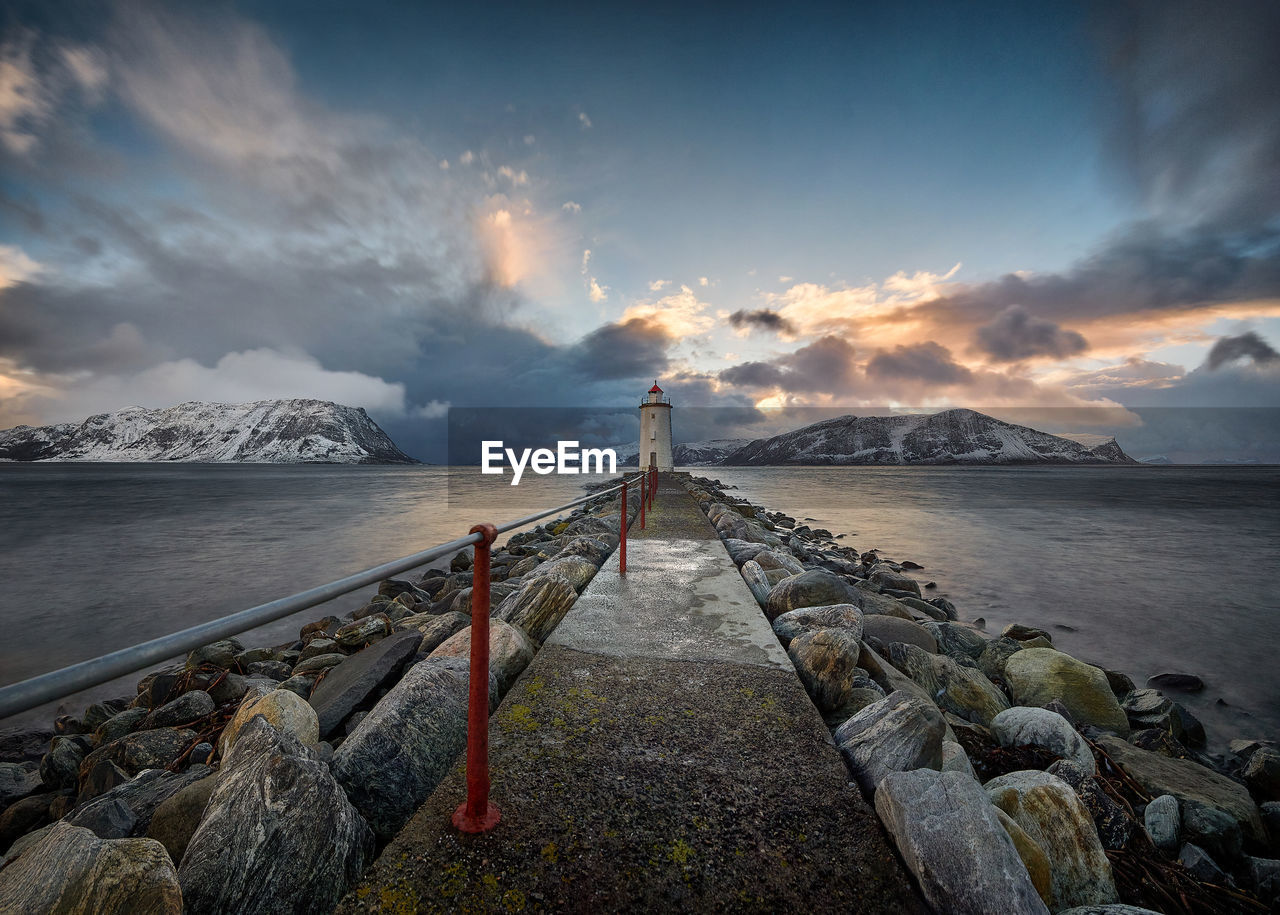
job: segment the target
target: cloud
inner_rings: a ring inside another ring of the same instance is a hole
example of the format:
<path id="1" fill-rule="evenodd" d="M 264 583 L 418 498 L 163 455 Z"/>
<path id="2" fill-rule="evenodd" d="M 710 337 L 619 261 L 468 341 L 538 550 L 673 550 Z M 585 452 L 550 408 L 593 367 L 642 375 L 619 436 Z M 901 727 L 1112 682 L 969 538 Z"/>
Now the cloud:
<path id="1" fill-rule="evenodd" d="M 593 275 L 588 282 L 588 293 L 590 301 L 597 303 L 607 300 L 607 293 L 610 287 L 600 285 Z"/>
<path id="2" fill-rule="evenodd" d="M 1275 92 L 1276 48 L 1280 46 L 1280 7 L 1269 0 L 1243 0 L 1221 5 L 1188 0 L 1167 0 L 1149 4 L 1114 4 L 1103 6 L 1099 34 L 1113 80 L 1113 104 L 1118 113 L 1109 135 L 1109 154 L 1151 213 L 1196 225 L 1209 224 L 1222 231 L 1252 231 L 1271 224 L 1280 206 L 1280 93 Z"/>
<path id="3" fill-rule="evenodd" d="M 777 278 L 779 283 L 789 283 L 793 281 L 794 277 L 787 275 L 781 275 Z"/>
<path id="4" fill-rule="evenodd" d="M 129 375 L 97 375 L 90 379 L 73 379 L 55 386 L 40 385 L 37 391 L 5 399 L 0 416 L 0 425 L 9 426 L 29 416 L 45 423 L 76 421 L 97 413 L 114 411 L 130 404 L 154 409 L 188 401 L 238 403 L 269 399 L 312 398 L 363 407 L 375 413 L 396 416 L 406 413 L 406 386 L 359 372 L 327 370 L 314 358 L 300 351 L 263 348 L 224 355 L 209 367 L 189 358 L 166 362 Z"/>
<path id="5" fill-rule="evenodd" d="M 516 187 L 529 185 L 529 176 L 525 170 L 516 171 L 510 167 L 505 165 L 498 168 L 497 172 L 500 177 L 504 178 Z"/>
<path id="6" fill-rule="evenodd" d="M 648 289 L 655 292 L 660 291 L 672 281 L 660 279 L 651 281 L 648 284 Z"/>
<path id="7" fill-rule="evenodd" d="M 592 121 L 586 113 L 580 111 L 577 116 L 582 129 L 588 129 L 593 126 Z"/>
<path id="8" fill-rule="evenodd" d="M 700 286 L 705 287 L 709 287 L 709 279 L 705 276 L 701 276 L 698 280 Z"/>
<path id="9" fill-rule="evenodd" d="M 732 327 L 745 331 L 753 329 L 759 329 L 781 334 L 789 335 L 794 333 L 795 329 L 791 322 L 776 312 L 766 309 L 760 309 L 752 310 L 740 309 L 728 315 L 728 322 Z"/>
<path id="10" fill-rule="evenodd" d="M 865 367 L 866 376 L 873 381 L 920 381 L 943 386 L 969 383 L 973 378 L 973 371 L 955 362 L 949 350 L 933 341 L 907 346 L 897 346 L 892 351 L 878 350 Z"/>
<path id="11" fill-rule="evenodd" d="M 663 323 L 646 320 L 642 317 L 630 317 L 619 322 L 604 325 L 590 332 L 574 345 L 570 352 L 571 363 L 582 374 L 594 378 L 617 379 L 644 377 L 665 372 L 670 364 L 666 351 L 674 339 Z"/>
<path id="12" fill-rule="evenodd" d="M 1084 352 L 1088 347 L 1085 338 L 1077 332 L 1064 329 L 1052 322 L 1032 315 L 1019 305 L 1015 304 L 1008 307 L 987 324 L 980 326 L 975 332 L 975 344 L 979 350 L 1001 362 L 1013 362 L 1035 357 L 1050 357 L 1062 359 Z"/>
<path id="13" fill-rule="evenodd" d="M 623 320 L 639 320 L 664 328 L 666 333 L 674 339 L 688 339 L 706 333 L 715 327 L 715 319 L 709 314 L 710 306 L 699 299 L 689 286 L 681 286 L 678 290 L 651 302 L 637 301 L 624 311 Z"/>
<path id="14" fill-rule="evenodd" d="M 577 214 L 581 213 L 582 209 L 581 205 L 571 200 L 562 203 L 561 207 L 562 211 L 573 214 Z"/>
<path id="15" fill-rule="evenodd" d="M 769 362 L 748 362 L 721 371 L 717 377 L 727 384 L 753 388 L 778 388 L 789 393 L 820 393 L 843 394 L 853 393 L 859 386 L 860 374 L 857 369 L 854 348 L 839 336 L 827 335 L 791 353 L 779 357 Z"/>
<path id="16" fill-rule="evenodd" d="M 0 289 L 6 288 L 33 277 L 39 273 L 41 268 L 39 264 L 28 256 L 21 248 L 10 245 L 0 244 Z"/>
<path id="17" fill-rule="evenodd" d="M 536 137 L 532 134 L 526 134 L 523 138 L 524 144 L 530 146 L 534 145 L 536 141 Z"/>
<path id="18" fill-rule="evenodd" d="M 1248 358 L 1256 364 L 1271 363 L 1280 358 L 1280 354 L 1255 332 L 1250 331 L 1240 335 L 1220 338 L 1215 342 L 1206 359 L 1205 367 L 1212 372 L 1233 361 Z"/>
<path id="19" fill-rule="evenodd" d="M 457 158 L 461 165 L 471 165 L 475 160 L 475 155 L 472 150 L 467 149 Z"/>

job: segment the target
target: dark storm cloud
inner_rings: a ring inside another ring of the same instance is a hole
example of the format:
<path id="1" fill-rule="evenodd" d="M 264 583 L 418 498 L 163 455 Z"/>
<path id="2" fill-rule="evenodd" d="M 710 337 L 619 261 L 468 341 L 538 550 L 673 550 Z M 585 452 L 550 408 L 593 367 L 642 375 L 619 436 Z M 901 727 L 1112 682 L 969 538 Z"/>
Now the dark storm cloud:
<path id="1" fill-rule="evenodd" d="M 1050 321 L 1031 315 L 1019 305 L 1011 305 L 989 323 L 978 328 L 975 333 L 975 341 L 978 348 L 998 361 L 1009 362 L 1040 356 L 1049 356 L 1060 359 L 1081 353 L 1087 349 L 1087 341 L 1079 333 L 1062 328 Z"/>
<path id="2" fill-rule="evenodd" d="M 746 362 L 721 371 L 718 376 L 721 381 L 732 385 L 761 388 L 777 387 L 792 393 L 851 393 L 857 385 L 858 373 L 854 361 L 855 349 L 842 338 L 834 335 L 826 335 L 790 354 L 786 354 L 768 362 Z"/>
<path id="3" fill-rule="evenodd" d="M 1006 309 L 1019 305 L 1031 319 L 1057 324 L 1097 320 L 1147 311 L 1189 311 L 1202 306 L 1280 297 L 1280 10 L 1280 5 L 1268 0 L 1245 0 L 1224 4 L 1190 0 L 1101 4 L 1096 30 L 1113 80 L 1107 103 L 1111 174 L 1140 201 L 1148 218 L 1122 228 L 1090 255 L 1063 272 L 1031 275 L 1010 274 L 992 282 L 965 287 L 924 307 L 920 315 L 960 330 L 998 322 Z M 1002 358 L 998 327 L 992 330 L 997 358 Z M 1045 355 L 1058 355 L 1065 340 L 1060 337 Z"/>
<path id="4" fill-rule="evenodd" d="M 1280 68 L 1280 5 L 1270 0 L 1233 0 L 1227 4 L 1203 0 L 1143 0 L 1101 5 L 1098 33 L 1114 80 L 1113 102 L 1116 112 L 1110 138 L 1111 155 L 1150 208 L 1167 216 L 1208 224 L 1227 231 L 1249 231 L 1272 224 L 1280 208 L 1280 93 L 1276 87 Z"/>
<path id="5" fill-rule="evenodd" d="M 605 324 L 590 332 L 573 346 L 569 361 L 585 376 L 600 379 L 632 378 L 649 374 L 664 372 L 669 364 L 666 351 L 674 341 L 662 324 L 638 318 L 633 318 L 624 322 Z"/>
<path id="6" fill-rule="evenodd" d="M 1209 353 L 1205 363 L 1206 368 L 1212 371 L 1238 359 L 1249 358 L 1256 364 L 1271 363 L 1280 358 L 1280 354 L 1255 332 L 1250 331 L 1237 336 L 1219 338 L 1214 344 Z"/>
<path id="7" fill-rule="evenodd" d="M 794 332 L 794 326 L 786 318 L 774 311 L 767 309 L 748 310 L 740 309 L 729 315 L 728 321 L 731 326 L 738 329 L 747 328 L 761 329 L 777 333 L 784 333 L 789 334 Z"/>
<path id="8" fill-rule="evenodd" d="M 991 323 L 1010 308 L 1017 307 L 1034 320 L 1055 323 L 1071 320 L 1086 321 L 1146 311 L 1186 310 L 1210 304 L 1280 297 L 1280 233 L 1258 232 L 1238 237 L 1221 236 L 1202 228 L 1174 236 L 1148 225 L 1134 226 L 1065 273 L 1025 275 L 1009 274 L 994 282 L 970 286 L 917 308 L 918 313 L 931 315 L 940 322 Z"/>
<path id="9" fill-rule="evenodd" d="M 874 381 L 921 381 L 938 385 L 950 385 L 970 382 L 973 378 L 973 373 L 965 367 L 955 362 L 949 350 L 933 341 L 918 344 L 897 346 L 891 351 L 879 350 L 868 362 L 865 369 L 867 377 Z"/>

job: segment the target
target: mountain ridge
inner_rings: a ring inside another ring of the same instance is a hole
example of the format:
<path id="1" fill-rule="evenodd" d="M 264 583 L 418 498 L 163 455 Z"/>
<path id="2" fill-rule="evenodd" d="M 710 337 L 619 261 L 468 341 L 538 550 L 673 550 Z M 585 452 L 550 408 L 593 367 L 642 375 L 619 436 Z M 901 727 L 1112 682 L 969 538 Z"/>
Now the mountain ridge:
<path id="1" fill-rule="evenodd" d="M 109 413 L 95 414 L 78 423 L 66 423 L 37 427 L 23 425 L 0 431 L 0 459 L 19 462 L 117 462 L 410 464 L 419 462 L 401 451 L 363 409 L 312 399 L 289 399 L 227 404 L 193 401 L 157 410 L 133 406 Z"/>
<path id="2" fill-rule="evenodd" d="M 1070 439 L 1006 422 L 970 409 L 954 409 L 932 414 L 903 414 L 859 417 L 852 414 L 821 421 L 780 435 L 758 439 L 725 456 L 720 463 L 725 466 L 973 464 L 1138 464 L 1111 438 L 1091 448 Z"/>

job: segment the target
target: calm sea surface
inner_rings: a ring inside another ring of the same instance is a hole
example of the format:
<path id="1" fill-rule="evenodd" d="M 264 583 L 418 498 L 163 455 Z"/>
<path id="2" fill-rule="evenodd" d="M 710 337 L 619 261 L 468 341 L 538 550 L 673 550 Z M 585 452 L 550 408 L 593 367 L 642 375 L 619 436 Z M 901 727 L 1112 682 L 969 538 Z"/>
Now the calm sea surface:
<path id="1" fill-rule="evenodd" d="M 991 635 L 1012 620 L 1052 629 L 1056 644 L 1079 657 L 1125 671 L 1139 681 L 1162 671 L 1197 672 L 1209 686 L 1185 701 L 1209 728 L 1211 740 L 1280 736 L 1280 600 L 1275 581 L 1280 568 L 1280 468 L 912 468 L 694 468 L 738 487 L 744 497 L 847 536 L 841 542 L 926 566 L 915 574 L 955 602 L 965 620 L 983 617 Z M 190 465 L 0 465 L 0 683 L 11 682 L 282 596 L 464 534 L 478 520 L 501 522 L 580 496 L 581 478 L 526 476 L 518 488 L 429 467 Z M 367 589 L 321 610 L 309 610 L 249 635 L 246 645 L 289 640 L 304 621 L 358 606 Z M 134 678 L 93 691 L 93 698 L 131 693 Z M 50 721 L 53 706 L 17 719 Z M 86 697 L 66 704 L 76 712 Z"/>

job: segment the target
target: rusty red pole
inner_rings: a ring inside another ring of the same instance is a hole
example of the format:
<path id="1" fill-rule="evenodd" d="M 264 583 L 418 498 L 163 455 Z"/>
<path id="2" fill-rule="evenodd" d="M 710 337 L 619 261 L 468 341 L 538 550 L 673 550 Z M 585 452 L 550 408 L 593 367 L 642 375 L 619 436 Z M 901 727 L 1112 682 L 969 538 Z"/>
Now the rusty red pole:
<path id="1" fill-rule="evenodd" d="M 624 478 L 622 485 L 621 494 L 621 507 L 620 542 L 619 546 L 620 554 L 620 574 L 626 574 L 626 550 L 628 519 L 629 510 L 627 492 L 627 482 Z"/>
<path id="2" fill-rule="evenodd" d="M 469 533 L 480 533 L 484 539 L 475 546 L 473 567 L 471 644 L 470 661 L 467 761 L 467 800 L 452 814 L 452 823 L 463 833 L 481 833 L 490 830 L 500 821 L 500 811 L 489 801 L 490 781 L 488 765 L 489 657 L 490 571 L 491 546 L 497 537 L 497 530 L 492 524 L 477 524 Z"/>
<path id="3" fill-rule="evenodd" d="M 645 505 L 648 497 L 646 487 L 647 475 L 642 475 L 641 480 L 640 521 L 640 526 L 643 531 L 645 528 Z"/>

